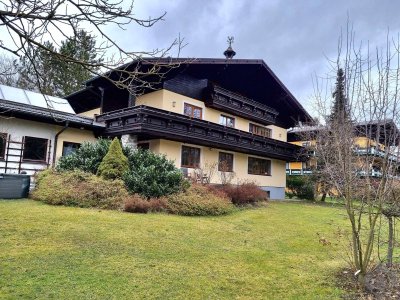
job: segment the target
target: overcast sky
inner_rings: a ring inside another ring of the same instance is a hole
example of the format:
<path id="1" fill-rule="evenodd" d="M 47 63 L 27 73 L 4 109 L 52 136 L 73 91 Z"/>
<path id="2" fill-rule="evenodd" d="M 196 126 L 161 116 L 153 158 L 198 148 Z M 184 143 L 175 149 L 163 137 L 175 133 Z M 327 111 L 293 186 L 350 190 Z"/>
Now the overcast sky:
<path id="1" fill-rule="evenodd" d="M 400 0 L 379 0 L 315 1 L 297 0 L 203 0 L 135 0 L 135 12 L 138 17 L 156 16 L 166 12 L 165 20 L 156 24 L 151 28 L 142 28 L 132 26 L 124 32 L 112 29 L 112 35 L 127 48 L 138 50 L 166 47 L 179 35 L 184 38 L 187 45 L 181 53 L 181 57 L 208 57 L 223 58 L 223 52 L 227 47 L 227 36 L 234 36 L 235 41 L 233 47 L 237 54 L 235 58 L 248 58 L 263 59 L 304 106 L 310 110 L 310 97 L 313 93 L 312 74 L 324 75 L 329 68 L 326 57 L 335 58 L 337 51 L 338 37 L 342 28 L 346 27 L 348 14 L 353 24 L 357 39 L 367 40 L 378 46 L 385 40 L 388 29 L 395 35 L 400 31 Z"/>

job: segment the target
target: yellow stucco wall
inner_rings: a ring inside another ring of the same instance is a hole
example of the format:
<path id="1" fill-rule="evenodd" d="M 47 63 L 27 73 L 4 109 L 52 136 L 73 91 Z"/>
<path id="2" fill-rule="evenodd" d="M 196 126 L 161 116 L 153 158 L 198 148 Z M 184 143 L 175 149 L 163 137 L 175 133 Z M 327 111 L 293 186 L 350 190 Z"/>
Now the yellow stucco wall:
<path id="1" fill-rule="evenodd" d="M 264 127 L 270 128 L 272 131 L 272 138 L 287 142 L 287 130 L 274 125 L 265 126 L 249 120 L 210 108 L 206 107 L 203 101 L 195 99 L 179 94 L 164 89 L 157 91 L 138 97 L 136 101 L 136 105 L 145 105 L 169 111 L 181 114 L 184 114 L 184 102 L 202 108 L 203 120 L 209 121 L 215 123 L 219 123 L 221 114 L 226 116 L 235 117 L 235 128 L 241 130 L 248 132 L 250 123 Z"/>
<path id="2" fill-rule="evenodd" d="M 77 115 L 87 117 L 94 118 L 95 115 L 99 115 L 100 113 L 100 108 L 97 108 L 95 109 L 83 112 Z"/>
<path id="3" fill-rule="evenodd" d="M 63 132 L 59 135 L 57 145 L 56 156 L 56 160 L 62 156 L 63 144 L 64 140 L 66 142 L 81 143 L 85 141 L 95 141 L 96 139 L 92 131 L 87 130 L 83 130 L 72 128 L 68 128 Z M 58 127 L 58 131 L 62 129 L 62 127 Z"/>
<path id="4" fill-rule="evenodd" d="M 232 181 L 232 183 L 247 181 L 251 181 L 260 186 L 285 187 L 286 183 L 285 162 L 279 160 L 271 159 L 271 176 L 265 176 L 248 174 L 248 156 L 266 159 L 270 159 L 269 158 L 250 155 L 229 151 L 177 142 L 166 140 L 159 140 L 155 143 L 158 147 L 157 153 L 166 154 L 168 158 L 174 161 L 177 168 L 181 168 L 181 151 L 182 145 L 190 146 L 200 148 L 200 167 L 207 171 L 207 165 L 215 164 L 218 163 L 219 152 L 225 152 L 232 153 L 234 156 L 233 171 L 235 172 L 235 176 Z M 217 169 L 211 179 L 211 183 L 221 183 L 220 173 Z M 189 169 L 190 173 L 194 171 L 194 169 Z M 157 148 L 150 147 L 152 151 Z"/>

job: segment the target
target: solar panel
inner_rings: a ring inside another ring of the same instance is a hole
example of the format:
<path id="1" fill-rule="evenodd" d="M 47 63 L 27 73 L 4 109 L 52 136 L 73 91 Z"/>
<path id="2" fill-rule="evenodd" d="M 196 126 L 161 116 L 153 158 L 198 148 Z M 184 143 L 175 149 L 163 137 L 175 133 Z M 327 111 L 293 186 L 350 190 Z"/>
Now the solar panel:
<path id="1" fill-rule="evenodd" d="M 1 99 L 18 103 L 31 105 L 43 108 L 48 108 L 52 110 L 69 113 L 76 114 L 66 99 L 45 95 L 38 93 L 17 88 L 3 85 L 0 85 L 0 95 Z"/>

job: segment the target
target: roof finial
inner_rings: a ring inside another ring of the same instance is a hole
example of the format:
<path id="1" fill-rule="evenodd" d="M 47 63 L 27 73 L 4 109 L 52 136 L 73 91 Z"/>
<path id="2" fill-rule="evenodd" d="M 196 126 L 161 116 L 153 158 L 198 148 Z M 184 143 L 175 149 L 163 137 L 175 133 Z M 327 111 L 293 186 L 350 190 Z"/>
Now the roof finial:
<path id="1" fill-rule="evenodd" d="M 232 36 L 228 36 L 228 37 L 227 41 L 229 45 L 227 49 L 228 50 L 225 50 L 223 54 L 225 55 L 226 59 L 232 59 L 236 54 L 236 53 L 232 48 L 232 44 L 234 41 L 234 37 Z"/>

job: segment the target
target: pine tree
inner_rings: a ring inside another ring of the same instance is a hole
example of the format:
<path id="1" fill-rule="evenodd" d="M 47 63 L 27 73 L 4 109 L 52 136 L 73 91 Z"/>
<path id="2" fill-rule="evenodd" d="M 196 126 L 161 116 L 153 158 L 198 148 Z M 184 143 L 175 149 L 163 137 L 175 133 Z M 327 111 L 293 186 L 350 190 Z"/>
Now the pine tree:
<path id="1" fill-rule="evenodd" d="M 122 148 L 120 142 L 117 138 L 114 138 L 109 148 L 108 152 L 105 156 L 100 164 L 98 169 L 97 174 L 105 179 L 110 179 L 112 180 L 117 179 L 121 179 L 123 174 L 128 171 L 129 167 L 128 159 L 123 153 Z"/>
<path id="2" fill-rule="evenodd" d="M 20 62 L 19 71 L 18 87 L 29 90 L 41 92 L 45 94 L 62 97 L 72 93 L 82 88 L 84 82 L 92 77 L 92 72 L 98 71 L 97 63 L 102 62 L 97 57 L 95 37 L 83 30 L 79 30 L 76 35 L 62 42 L 59 50 L 50 42 L 44 42 L 45 47 L 51 50 L 54 54 L 39 48 L 22 58 Z M 86 68 L 82 65 L 62 58 L 67 57 L 75 60 L 94 64 L 93 69 Z M 32 63 L 33 58 L 35 61 L 36 70 Z M 37 79 L 37 74 L 41 75 Z"/>
<path id="3" fill-rule="evenodd" d="M 19 71 L 19 77 L 17 83 L 18 87 L 25 89 L 44 93 L 50 95 L 57 95 L 57 87 L 54 80 L 57 76 L 58 71 L 57 69 L 58 61 L 55 55 L 53 55 L 46 51 L 38 47 L 36 50 L 31 50 L 29 55 L 22 58 L 20 62 Z M 50 42 L 45 42 L 43 46 L 56 52 L 54 45 Z M 34 60 L 36 64 L 34 68 L 32 61 Z M 39 78 L 37 74 L 41 74 Z"/>
<path id="4" fill-rule="evenodd" d="M 336 86 L 334 91 L 332 95 L 334 99 L 333 105 L 329 119 L 330 122 L 335 122 L 342 123 L 350 120 L 350 114 L 348 106 L 348 100 L 346 96 L 345 83 L 345 75 L 343 69 L 339 68 L 337 72 Z"/>
<path id="5" fill-rule="evenodd" d="M 75 36 L 62 42 L 59 51 L 60 54 L 64 56 L 70 57 L 78 61 L 82 61 L 86 63 L 91 63 L 95 65 L 103 60 L 97 57 L 95 37 L 83 30 L 79 30 Z M 59 63 L 58 73 L 57 75 L 56 82 L 62 92 L 62 96 L 68 95 L 82 88 L 84 82 L 92 77 L 92 72 L 98 71 L 98 67 L 94 66 L 90 69 L 86 68 L 81 64 L 70 62 L 64 60 Z"/>

